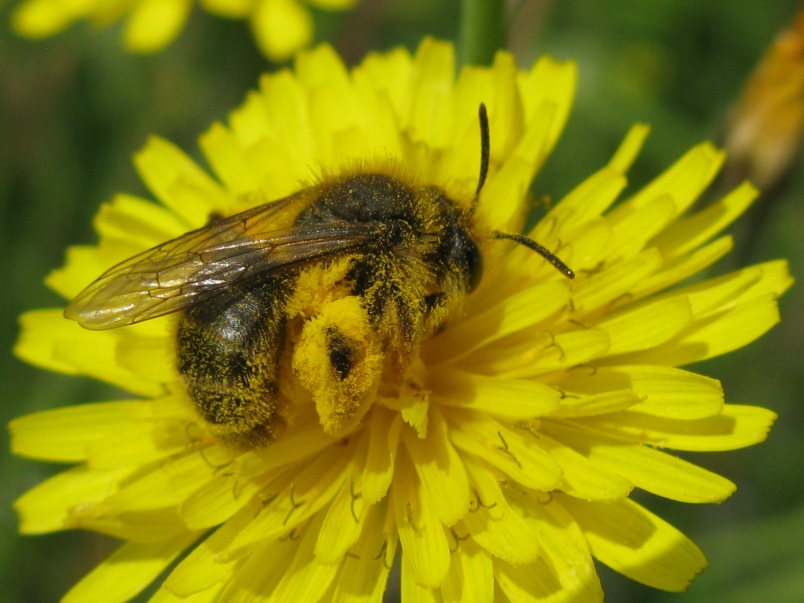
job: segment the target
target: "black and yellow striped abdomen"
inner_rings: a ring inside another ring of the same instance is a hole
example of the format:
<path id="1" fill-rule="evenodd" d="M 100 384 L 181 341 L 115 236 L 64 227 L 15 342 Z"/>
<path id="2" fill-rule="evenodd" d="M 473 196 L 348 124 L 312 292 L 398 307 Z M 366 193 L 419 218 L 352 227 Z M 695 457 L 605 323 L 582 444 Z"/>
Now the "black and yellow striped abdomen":
<path id="1" fill-rule="evenodd" d="M 278 384 L 281 357 L 284 348 L 286 325 L 285 307 L 297 276 L 296 270 L 285 274 L 267 276 L 237 287 L 232 287 L 221 294 L 184 312 L 179 321 L 177 336 L 177 368 L 188 394 L 200 416 L 207 422 L 211 431 L 229 444 L 244 448 L 264 445 L 276 439 L 285 426 L 286 419 L 279 403 Z"/>

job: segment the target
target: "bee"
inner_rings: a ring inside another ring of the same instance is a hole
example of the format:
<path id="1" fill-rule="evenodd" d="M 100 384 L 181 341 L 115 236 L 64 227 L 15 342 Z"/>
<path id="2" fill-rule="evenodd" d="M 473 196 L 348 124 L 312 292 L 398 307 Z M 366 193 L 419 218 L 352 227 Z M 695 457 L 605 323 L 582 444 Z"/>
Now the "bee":
<path id="1" fill-rule="evenodd" d="M 325 432 L 336 437 L 347 435 L 367 412 L 383 374 L 405 375 L 424 337 L 437 332 L 479 283 L 483 268 L 481 245 L 489 238 L 510 239 L 537 252 L 569 279 L 575 275 L 558 257 L 536 242 L 522 235 L 483 231 L 474 215 L 489 169 L 490 137 L 486 107 L 479 105 L 481 144 L 480 174 L 474 198 L 469 203 L 452 200 L 442 188 L 401 177 L 398 169 L 358 169 L 328 178 L 287 197 L 209 223 L 203 227 L 155 247 L 114 266 L 83 290 L 67 307 L 64 316 L 93 331 L 116 328 L 179 312 L 175 333 L 175 367 L 186 394 L 209 431 L 225 443 L 239 449 L 260 448 L 277 439 L 293 418 L 293 408 L 285 386 L 293 381 L 309 393 Z"/>

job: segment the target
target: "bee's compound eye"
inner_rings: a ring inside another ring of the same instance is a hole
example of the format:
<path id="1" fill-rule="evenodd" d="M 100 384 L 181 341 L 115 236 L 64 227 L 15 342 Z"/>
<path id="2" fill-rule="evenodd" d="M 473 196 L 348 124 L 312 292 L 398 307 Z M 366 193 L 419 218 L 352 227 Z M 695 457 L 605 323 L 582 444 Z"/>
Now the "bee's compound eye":
<path id="1" fill-rule="evenodd" d="M 475 243 L 470 238 L 464 239 L 464 253 L 467 277 L 467 289 L 469 293 L 475 290 L 481 281 L 483 270 L 483 263 L 480 251 Z"/>
<path id="2" fill-rule="evenodd" d="M 358 296 L 348 296 L 331 302 L 323 306 L 315 317 L 306 322 L 293 352 L 292 367 L 301 385 L 311 393 L 322 426 L 325 432 L 335 437 L 342 437 L 355 428 L 370 406 L 376 392 L 382 373 L 384 361 L 380 338 L 371 324 Z"/>
<path id="3" fill-rule="evenodd" d="M 483 268 L 482 256 L 477 245 L 463 228 L 453 226 L 445 240 L 439 254 L 439 260 L 446 269 L 457 272 L 464 282 L 468 293 L 474 291 L 479 284 L 482 276 Z"/>

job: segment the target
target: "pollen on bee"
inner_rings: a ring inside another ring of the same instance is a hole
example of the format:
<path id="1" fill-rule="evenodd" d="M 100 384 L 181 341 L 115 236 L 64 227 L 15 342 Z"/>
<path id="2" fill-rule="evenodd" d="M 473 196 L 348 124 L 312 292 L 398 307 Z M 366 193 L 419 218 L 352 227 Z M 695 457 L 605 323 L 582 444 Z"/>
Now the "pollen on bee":
<path id="1" fill-rule="evenodd" d="M 290 317 L 299 317 L 306 319 L 317 314 L 321 308 L 336 299 L 341 298 L 350 294 L 348 275 L 354 261 L 352 255 L 334 259 L 325 265 L 318 264 L 306 267 L 300 272 L 296 283 L 294 293 L 288 301 L 286 308 L 286 315 Z"/>
<path id="2" fill-rule="evenodd" d="M 292 369 L 302 385 L 311 393 L 322 426 L 325 432 L 335 437 L 345 436 L 356 426 L 368 410 L 378 387 L 383 368 L 383 354 L 380 340 L 358 296 L 347 296 L 324 305 L 316 315 L 305 323 L 299 340 L 293 351 Z"/>

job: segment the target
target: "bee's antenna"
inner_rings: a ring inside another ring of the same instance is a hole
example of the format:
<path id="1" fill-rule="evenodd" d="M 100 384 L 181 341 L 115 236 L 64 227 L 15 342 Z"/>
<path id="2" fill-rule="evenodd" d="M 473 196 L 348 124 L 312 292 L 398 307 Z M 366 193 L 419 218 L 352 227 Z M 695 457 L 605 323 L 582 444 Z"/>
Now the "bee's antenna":
<path id="1" fill-rule="evenodd" d="M 495 230 L 492 234 L 496 239 L 509 239 L 529 248 L 539 254 L 565 276 L 571 279 L 575 279 L 575 273 L 559 258 L 543 246 L 531 239 L 523 235 L 503 233 Z"/>
<path id="2" fill-rule="evenodd" d="M 481 144 L 481 157 L 480 172 L 476 192 L 471 207 L 471 212 L 474 212 L 479 202 L 479 196 L 485 183 L 488 174 L 490 154 L 490 132 L 487 112 L 485 104 L 481 103 L 479 107 L 478 115 L 480 124 Z"/>
<path id="3" fill-rule="evenodd" d="M 474 212 L 479 202 L 479 196 L 487 179 L 490 157 L 490 131 L 486 105 L 481 103 L 478 111 L 481 139 L 481 157 L 480 172 L 476 192 L 470 209 L 470 213 Z M 559 258 L 546 248 L 535 241 L 523 235 L 506 233 L 495 231 L 491 235 L 498 239 L 510 239 L 538 253 L 567 278 L 574 279 L 576 274 Z"/>

